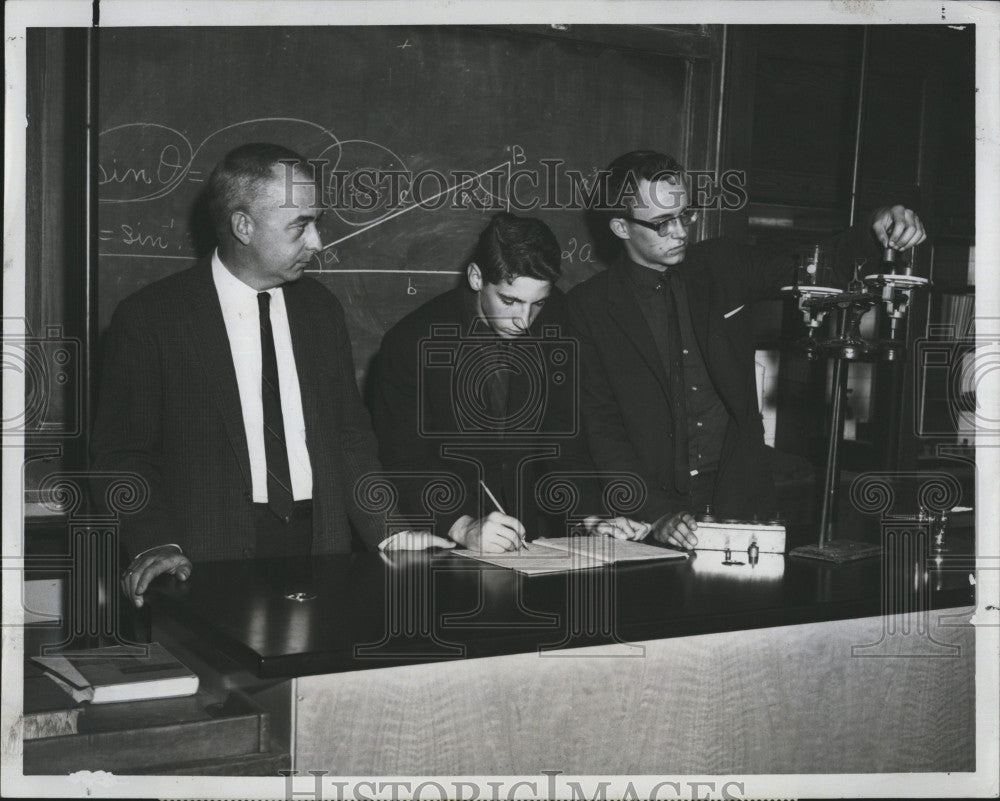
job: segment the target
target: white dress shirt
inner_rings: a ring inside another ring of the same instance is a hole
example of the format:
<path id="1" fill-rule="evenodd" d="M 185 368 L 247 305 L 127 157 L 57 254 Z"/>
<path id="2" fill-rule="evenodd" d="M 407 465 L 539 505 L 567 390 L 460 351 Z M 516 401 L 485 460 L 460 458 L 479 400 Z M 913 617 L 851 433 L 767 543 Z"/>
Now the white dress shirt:
<path id="1" fill-rule="evenodd" d="M 235 369 L 250 460 L 253 501 L 267 503 L 267 481 L 263 431 L 262 362 L 257 291 L 240 281 L 222 264 L 216 249 L 212 257 L 212 274 L 222 310 Z M 293 496 L 296 501 L 312 497 L 312 477 L 307 444 L 299 384 L 282 288 L 271 289 L 270 315 L 277 360 L 280 393 Z M 452 547 L 454 542 L 431 536 L 428 532 L 407 531 L 393 533 L 378 544 L 379 551 L 390 549 L 417 550 L 433 547 Z M 178 543 L 172 543 L 148 549 L 137 555 L 125 573 L 125 578 L 131 575 L 143 556 L 162 547 L 172 547 L 183 553 Z"/>
<path id="2" fill-rule="evenodd" d="M 250 460 L 253 501 L 267 503 L 267 478 L 263 426 L 261 331 L 257 291 L 234 276 L 223 264 L 216 250 L 212 257 L 212 273 L 222 310 L 235 369 Z M 312 478 L 298 376 L 292 348 L 292 344 L 282 287 L 267 290 L 271 296 L 270 316 L 277 361 L 280 394 L 293 498 L 297 501 L 312 498 Z"/>

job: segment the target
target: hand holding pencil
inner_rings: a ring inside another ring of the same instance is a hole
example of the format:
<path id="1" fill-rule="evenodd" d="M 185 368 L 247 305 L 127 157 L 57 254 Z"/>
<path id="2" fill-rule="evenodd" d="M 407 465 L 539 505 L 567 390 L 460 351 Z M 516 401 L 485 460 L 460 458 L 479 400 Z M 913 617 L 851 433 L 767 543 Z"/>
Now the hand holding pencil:
<path id="1" fill-rule="evenodd" d="M 496 507 L 495 511 L 478 520 L 466 515 L 455 522 L 449 534 L 458 544 L 468 549 L 488 553 L 496 553 L 529 548 L 524 540 L 525 528 L 518 519 L 506 514 L 496 498 L 484 483 L 480 483 L 487 495 Z"/>
<path id="2" fill-rule="evenodd" d="M 529 546 L 524 538 L 525 536 L 525 530 L 522 524 L 515 518 L 508 516 L 501 505 L 498 500 L 484 482 L 480 480 L 480 484 L 496 508 L 496 510 L 508 520 L 516 524 L 519 541 L 518 549 L 523 549 L 527 550 Z"/>

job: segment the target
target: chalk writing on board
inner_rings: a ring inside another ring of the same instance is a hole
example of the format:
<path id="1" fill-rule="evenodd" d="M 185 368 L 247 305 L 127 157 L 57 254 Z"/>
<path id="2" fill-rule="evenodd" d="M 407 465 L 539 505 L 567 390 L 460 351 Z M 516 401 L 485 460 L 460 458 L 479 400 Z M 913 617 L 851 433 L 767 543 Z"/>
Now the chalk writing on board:
<path id="1" fill-rule="evenodd" d="M 261 117 L 226 125 L 206 135 L 199 144 L 183 131 L 160 123 L 138 122 L 114 126 L 101 133 L 98 176 L 99 198 L 103 206 L 99 236 L 103 258 L 194 259 L 197 249 L 191 230 L 196 200 L 213 166 L 228 151 L 244 141 L 282 141 L 328 169 L 330 174 L 352 175 L 362 170 L 375 169 L 408 176 L 414 175 L 406 161 L 386 145 L 368 139 L 342 139 L 322 125 L 293 117 Z M 331 206 L 329 218 L 341 226 L 322 232 L 327 247 L 315 257 L 312 272 L 330 274 L 343 271 L 338 245 L 413 210 L 434 211 L 460 192 L 464 194 L 449 207 L 480 210 L 503 208 L 509 205 L 495 175 L 489 184 L 482 177 L 494 172 L 509 176 L 510 161 L 504 161 L 487 170 L 455 170 L 448 174 L 461 178 L 437 186 L 430 180 L 431 192 L 410 186 L 393 194 L 371 193 L 366 207 L 335 202 L 334 187 L 324 182 L 325 201 Z M 142 212 L 128 213 L 128 204 L 142 204 Z"/>
<path id="2" fill-rule="evenodd" d="M 593 247 L 591 243 L 587 242 L 580 244 L 576 237 L 570 237 L 567 243 L 567 247 L 562 252 L 562 259 L 572 264 L 576 262 L 585 263 L 596 263 L 597 261 L 593 252 Z"/>
<path id="3" fill-rule="evenodd" d="M 198 258 L 193 255 L 181 255 L 155 254 L 145 253 L 141 254 L 131 253 L 111 253 L 103 252 L 99 255 L 103 258 L 125 258 L 134 259 L 139 255 L 143 259 L 171 259 L 191 262 Z"/>
<path id="4" fill-rule="evenodd" d="M 177 251 L 183 246 L 172 238 L 176 231 L 175 220 L 171 218 L 167 224 L 155 225 L 151 227 L 147 221 L 132 221 L 108 228 L 101 228 L 98 232 L 98 239 L 102 242 L 113 242 L 119 246 L 151 249 L 153 253 L 145 254 L 151 256 L 158 255 L 172 247 Z"/>
<path id="5" fill-rule="evenodd" d="M 509 162 L 503 162 L 495 166 L 476 174 L 471 175 L 459 184 L 449 186 L 438 192 L 414 202 L 404 207 L 385 214 L 374 221 L 347 234 L 327 244 L 324 248 L 329 248 L 368 231 L 393 219 L 416 209 L 428 209 L 433 202 L 441 198 L 451 195 L 460 189 L 471 186 L 477 180 L 483 176 L 501 169 L 509 165 Z"/>
<path id="6" fill-rule="evenodd" d="M 127 123 L 103 130 L 100 135 L 97 176 L 100 202 L 110 204 L 157 200 L 175 191 L 186 182 L 202 183 L 206 174 L 223 155 L 238 144 L 247 141 L 266 141 L 265 132 L 274 141 L 292 141 L 312 145 L 308 148 L 311 154 L 338 145 L 339 139 L 326 128 L 308 120 L 286 117 L 263 117 L 238 122 L 220 128 L 206 136 L 195 149 L 185 133 L 166 125 L 148 122 Z"/>
<path id="7" fill-rule="evenodd" d="M 395 265 L 358 269 L 344 268 L 339 250 L 344 244 L 376 230 L 383 237 L 384 226 L 416 210 L 435 214 L 439 209 L 490 212 L 503 209 L 530 213 L 533 208 L 552 211 L 574 206 L 563 202 L 555 185 L 563 178 L 569 178 L 569 198 L 593 195 L 598 174 L 597 167 L 585 174 L 572 169 L 559 176 L 560 159 L 541 159 L 542 172 L 530 169 L 528 148 L 516 142 L 501 148 L 507 158 L 486 169 L 413 170 L 407 159 L 385 144 L 364 138 L 339 138 L 330 128 L 307 120 L 290 117 L 262 117 L 229 124 L 210 133 L 196 145 L 185 132 L 159 123 L 139 122 L 115 126 L 101 133 L 98 178 L 100 200 L 109 213 L 102 212 L 99 236 L 102 257 L 194 260 L 196 249 L 189 216 L 213 166 L 231 149 L 244 141 L 279 141 L 297 149 L 321 171 L 324 200 L 329 209 L 322 237 L 326 244 L 307 271 L 314 274 L 381 273 L 460 275 L 461 271 L 399 268 Z M 562 258 L 569 263 L 597 263 L 593 244 L 573 236 L 566 238 Z M 369 178 L 360 194 L 346 195 L 358 188 L 349 182 L 360 176 Z M 128 203 L 142 203 L 143 212 L 129 213 Z M 537 199 L 511 199 L 526 190 Z M 418 291 L 410 282 L 407 295 Z M 399 236 L 401 230 L 393 227 L 391 236 Z"/>
<path id="8" fill-rule="evenodd" d="M 111 128 L 101 132 L 99 145 L 100 155 L 97 171 L 100 201 L 104 203 L 124 203 L 156 199 L 173 190 L 181 182 L 185 171 L 189 168 L 194 154 L 189 141 L 182 133 L 171 127 L 154 123 L 132 123 Z"/>

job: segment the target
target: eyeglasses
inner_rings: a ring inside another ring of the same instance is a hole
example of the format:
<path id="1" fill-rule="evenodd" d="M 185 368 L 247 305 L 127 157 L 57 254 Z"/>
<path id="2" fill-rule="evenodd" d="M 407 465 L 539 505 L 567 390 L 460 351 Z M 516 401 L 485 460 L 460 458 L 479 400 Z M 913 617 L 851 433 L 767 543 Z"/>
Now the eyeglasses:
<path id="1" fill-rule="evenodd" d="M 694 223 L 698 217 L 698 209 L 687 208 L 680 213 L 655 222 L 652 222 L 631 217 L 624 218 L 641 226 L 657 232 L 658 236 L 665 237 L 669 234 L 672 223 L 679 222 L 682 226 L 686 227 Z"/>

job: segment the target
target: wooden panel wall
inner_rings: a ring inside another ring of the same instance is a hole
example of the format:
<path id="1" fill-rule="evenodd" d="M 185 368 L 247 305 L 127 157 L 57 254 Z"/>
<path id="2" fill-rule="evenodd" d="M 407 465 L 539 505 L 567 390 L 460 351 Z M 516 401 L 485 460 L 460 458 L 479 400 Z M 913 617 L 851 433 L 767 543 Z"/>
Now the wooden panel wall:
<path id="1" fill-rule="evenodd" d="M 298 679 L 294 767 L 301 772 L 320 769 L 335 775 L 540 775 L 541 770 L 561 770 L 568 774 L 702 774 L 968 771 L 974 769 L 975 699 L 974 629 L 968 625 L 941 626 L 932 612 L 930 632 L 938 646 L 919 634 L 885 636 L 887 622 L 901 632 L 901 618 L 873 618 L 697 636 L 626 645 L 460 661 Z M 933 658 L 905 658 L 916 651 Z M 852 653 L 852 646 L 875 646 Z M 969 621 L 966 610 L 955 621 Z"/>

